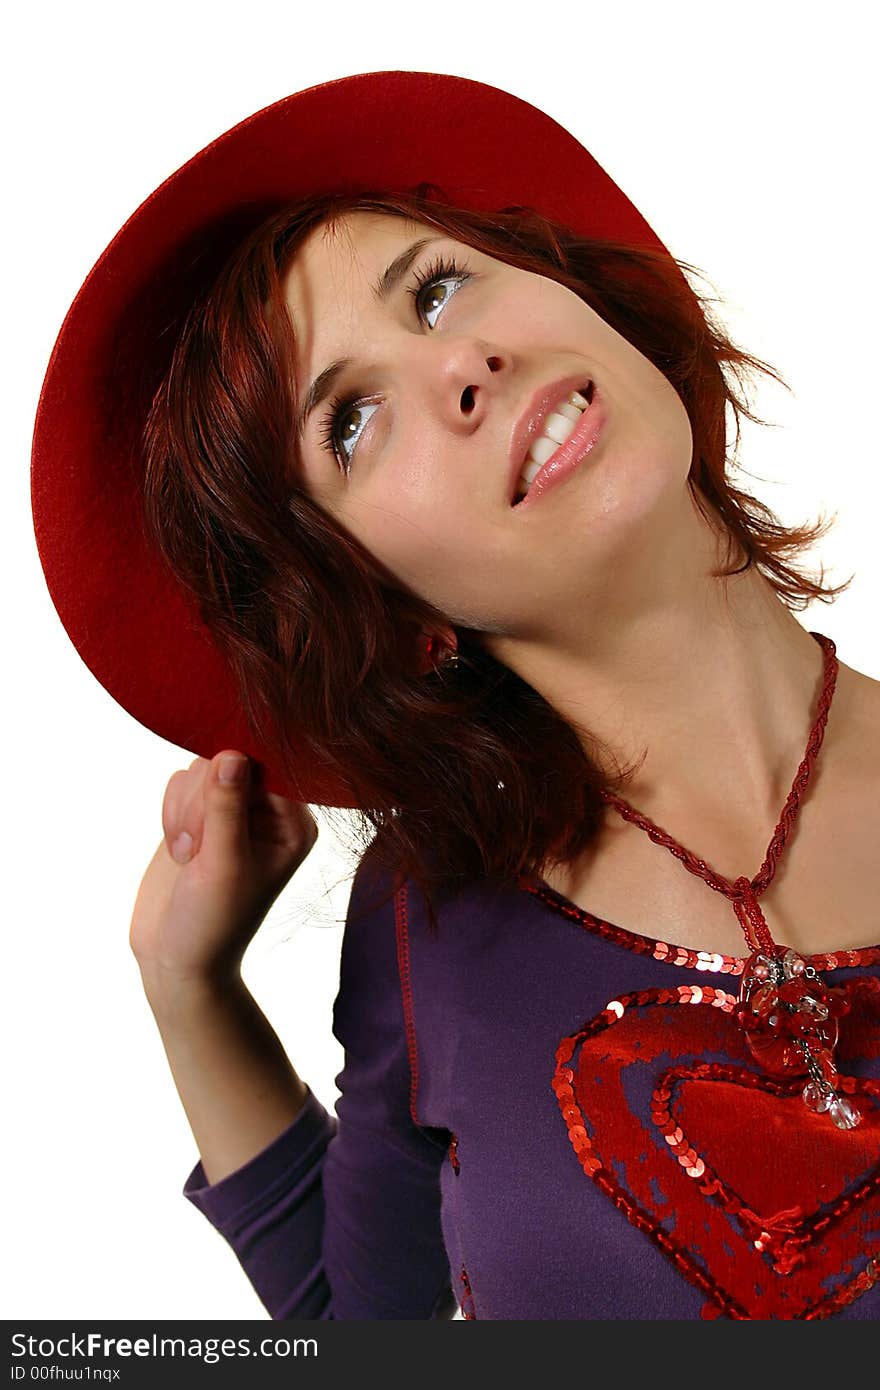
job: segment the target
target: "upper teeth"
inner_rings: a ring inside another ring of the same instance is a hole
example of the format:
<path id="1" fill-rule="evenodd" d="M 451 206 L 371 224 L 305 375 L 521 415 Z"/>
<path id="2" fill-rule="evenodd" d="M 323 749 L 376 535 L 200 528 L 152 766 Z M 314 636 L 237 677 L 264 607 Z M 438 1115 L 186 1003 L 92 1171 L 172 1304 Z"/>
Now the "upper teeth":
<path id="1" fill-rule="evenodd" d="M 569 438 L 589 403 L 578 391 L 572 391 L 558 403 L 544 421 L 541 432 L 532 440 L 526 459 L 523 471 L 519 477 L 516 500 L 527 491 L 538 472 L 560 445 Z"/>

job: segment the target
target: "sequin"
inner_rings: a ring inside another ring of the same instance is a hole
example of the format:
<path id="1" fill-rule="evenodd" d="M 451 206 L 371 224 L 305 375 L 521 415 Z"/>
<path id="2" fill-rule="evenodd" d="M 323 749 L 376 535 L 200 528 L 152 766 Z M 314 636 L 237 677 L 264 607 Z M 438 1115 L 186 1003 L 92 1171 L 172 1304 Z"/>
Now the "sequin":
<path id="1" fill-rule="evenodd" d="M 737 975 L 742 973 L 746 958 L 729 956 L 721 953 L 682 947 L 633 932 L 602 919 L 566 899 L 541 880 L 536 881 L 522 874 L 515 882 L 516 888 L 535 897 L 546 906 L 566 917 L 582 928 L 637 954 L 646 955 L 682 968 Z M 843 952 L 806 956 L 806 961 L 819 971 L 833 970 L 841 966 L 867 966 L 880 964 L 880 945 Z"/>
<path id="2" fill-rule="evenodd" d="M 690 1181 L 700 1201 L 712 1202 L 723 1219 L 737 1224 L 756 1258 L 767 1262 L 767 1274 L 788 1282 L 812 1265 L 827 1272 L 827 1278 L 838 1273 L 844 1280 L 833 1293 L 817 1287 L 804 1307 L 805 1290 L 812 1290 L 813 1284 L 795 1286 L 796 1309 L 786 1312 L 777 1299 L 769 1316 L 789 1316 L 813 1319 L 829 1317 L 868 1289 L 880 1276 L 880 1254 L 850 1273 L 829 1265 L 837 1224 L 849 1220 L 847 1239 L 852 1242 L 856 1209 L 876 1201 L 880 1192 L 880 1163 L 876 1163 L 855 1185 L 841 1191 L 836 1200 L 827 1195 L 814 1211 L 802 1210 L 790 1201 L 785 1205 L 793 1209 L 770 1214 L 753 1210 L 699 1150 L 699 1131 L 688 1137 L 686 1121 L 676 1114 L 683 1083 L 719 1081 L 802 1106 L 803 1079 L 775 1078 L 750 1070 L 743 1064 L 748 1058 L 743 1041 L 743 1060 L 733 1064 L 690 1060 L 685 1064 L 666 1066 L 657 1077 L 649 1096 L 647 1124 L 655 1126 L 677 1174 Z M 633 1036 L 641 1041 L 650 1037 L 640 1023 L 631 1023 L 635 1009 L 691 1004 L 717 1009 L 730 1016 L 737 1003 L 733 995 L 709 986 L 683 985 L 670 990 L 641 990 L 615 999 L 623 1012 L 606 1008 L 570 1036 L 573 1057 L 580 1050 L 578 1065 L 566 1069 L 572 1074 L 571 1098 L 559 1098 L 559 1067 L 553 1080 L 572 1150 L 586 1177 L 619 1208 L 631 1224 L 644 1233 L 695 1287 L 701 1289 L 718 1315 L 739 1320 L 766 1315 L 743 1305 L 703 1264 L 703 1239 L 693 1246 L 701 1261 L 677 1243 L 675 1228 L 668 1232 L 662 1223 L 663 1205 L 656 1213 L 637 1201 L 622 1177 L 604 1167 L 593 1116 L 589 1120 L 579 1087 L 589 1085 L 596 1067 L 596 1078 L 609 1082 L 616 1072 L 606 1073 L 607 1062 L 601 1050 L 585 1072 L 586 1044 L 611 1027 L 621 1030 L 621 1044 L 613 1044 L 617 1067 Z M 880 1104 L 880 1079 L 841 1078 L 840 1089 L 856 1097 L 871 1097 L 875 1105 Z M 674 1036 L 658 1023 L 653 1031 L 658 1058 L 665 1055 Z M 598 1092 L 615 1133 L 614 1092 L 604 1084 Z M 650 1046 L 633 1059 L 632 1065 L 642 1066 L 651 1059 Z M 710 1037 L 730 1026 L 721 1018 L 711 1025 Z M 854 998 L 862 983 L 850 980 L 843 990 Z M 705 1100 L 700 1100 L 691 1116 L 706 1119 Z M 727 1033 L 722 1031 L 713 1045 L 728 1050 Z M 717 1252 L 721 1279 L 730 1260 Z M 675 1187 L 668 1190 L 660 1177 L 662 1196 L 674 1200 Z M 716 1242 L 727 1228 L 715 1219 Z M 851 1161 L 839 1150 L 842 1174 Z M 762 1296 L 755 1286 L 756 1309 L 762 1307 Z M 643 1186 L 647 1171 L 636 1165 Z"/>

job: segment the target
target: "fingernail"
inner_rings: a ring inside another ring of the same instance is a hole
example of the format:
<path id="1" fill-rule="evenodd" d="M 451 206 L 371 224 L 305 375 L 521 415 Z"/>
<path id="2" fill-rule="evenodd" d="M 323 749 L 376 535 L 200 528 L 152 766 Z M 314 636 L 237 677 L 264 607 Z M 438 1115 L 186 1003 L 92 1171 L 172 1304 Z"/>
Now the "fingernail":
<path id="1" fill-rule="evenodd" d="M 186 863 L 191 857 L 193 841 L 188 832 L 182 831 L 178 836 L 173 843 L 171 849 L 172 856 L 178 863 Z"/>
<path id="2" fill-rule="evenodd" d="M 239 756 L 229 756 L 221 759 L 218 776 L 220 781 L 224 783 L 239 783 L 243 781 L 246 773 L 247 765 L 247 759 Z"/>

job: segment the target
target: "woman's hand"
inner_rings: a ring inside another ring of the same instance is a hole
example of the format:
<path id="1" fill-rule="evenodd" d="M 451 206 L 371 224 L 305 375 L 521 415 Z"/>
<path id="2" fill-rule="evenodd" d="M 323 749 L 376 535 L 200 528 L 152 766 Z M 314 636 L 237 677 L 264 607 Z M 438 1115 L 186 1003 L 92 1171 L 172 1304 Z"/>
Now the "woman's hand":
<path id="1" fill-rule="evenodd" d="M 211 760 L 196 758 L 187 770 L 176 771 L 168 782 L 161 811 L 164 835 L 140 883 L 128 938 L 149 992 L 191 984 L 223 982 L 236 977 L 245 951 L 275 899 L 307 856 L 319 834 L 317 824 L 307 806 L 267 792 L 255 785 L 255 765 L 235 750 L 224 750 Z M 222 781 L 220 771 L 243 758 L 245 781 Z"/>

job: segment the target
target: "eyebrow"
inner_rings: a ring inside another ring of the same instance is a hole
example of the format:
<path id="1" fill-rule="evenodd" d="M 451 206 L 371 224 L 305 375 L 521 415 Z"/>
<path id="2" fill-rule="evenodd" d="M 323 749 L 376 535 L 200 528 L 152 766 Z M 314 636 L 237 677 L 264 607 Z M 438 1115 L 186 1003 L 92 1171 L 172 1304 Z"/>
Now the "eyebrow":
<path id="1" fill-rule="evenodd" d="M 419 239 L 408 246 L 388 265 L 371 288 L 372 297 L 379 304 L 386 302 L 424 248 L 444 237 L 436 235 Z M 339 375 L 353 364 L 353 358 L 343 357 L 335 360 L 319 373 L 308 388 L 296 417 L 296 434 L 301 436 L 309 415 L 330 393 Z"/>

